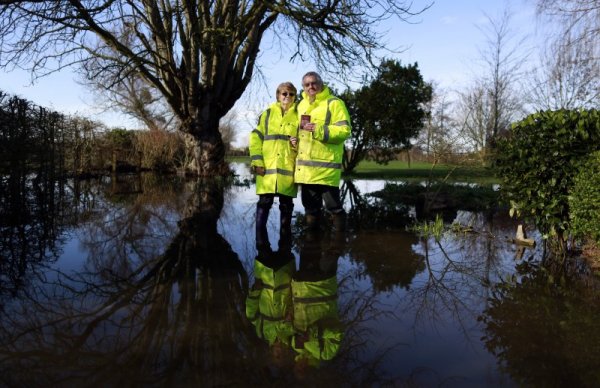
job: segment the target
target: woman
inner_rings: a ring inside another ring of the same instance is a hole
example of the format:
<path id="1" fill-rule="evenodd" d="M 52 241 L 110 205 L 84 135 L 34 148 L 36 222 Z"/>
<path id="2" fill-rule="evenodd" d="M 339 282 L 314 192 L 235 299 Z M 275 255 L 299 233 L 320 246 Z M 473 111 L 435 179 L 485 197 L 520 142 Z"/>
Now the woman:
<path id="1" fill-rule="evenodd" d="M 250 135 L 249 144 L 252 171 L 256 176 L 256 191 L 259 196 L 256 213 L 256 243 L 258 249 L 269 249 L 266 225 L 270 209 L 274 201 L 275 196 L 279 196 L 280 222 L 280 244 L 291 243 L 291 220 L 293 208 L 293 199 L 297 194 L 297 187 L 293 180 L 296 155 L 297 135 L 299 122 L 296 106 L 296 89 L 292 83 L 284 82 L 277 87 L 276 94 L 277 101 L 271 105 L 260 115 L 257 126 Z"/>

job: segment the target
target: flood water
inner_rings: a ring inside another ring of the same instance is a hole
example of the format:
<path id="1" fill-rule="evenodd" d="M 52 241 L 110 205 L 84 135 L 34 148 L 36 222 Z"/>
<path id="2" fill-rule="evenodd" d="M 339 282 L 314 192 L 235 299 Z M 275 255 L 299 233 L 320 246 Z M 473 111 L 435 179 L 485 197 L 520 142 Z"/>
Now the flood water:
<path id="1" fill-rule="evenodd" d="M 457 386 L 593 386 L 600 383 L 600 302 L 598 284 L 579 261 L 567 266 L 548 264 L 539 234 L 530 232 L 537 243 L 534 248 L 521 248 L 510 241 L 517 224 L 504 213 L 476 213 L 459 210 L 445 216 L 448 228 L 440 239 L 422 237 L 406 228 L 417 217 L 415 208 L 381 202 L 367 194 L 383 189 L 385 181 L 353 181 L 344 186 L 345 207 L 349 215 L 347 231 L 337 232 L 326 223 L 318 231 L 303 230 L 301 201 L 296 197 L 291 246 L 280 240 L 277 201 L 272 209 L 268 226 L 271 251 L 256 251 L 253 219 L 257 197 L 246 166 L 235 165 L 238 177 L 234 184 L 147 175 L 134 175 L 83 181 L 61 180 L 35 174 L 3 177 L 0 188 L 1 231 L 0 294 L 0 384 L 7 386 L 332 386 Z M 448 230 L 451 223 L 466 226 L 458 231 Z"/>

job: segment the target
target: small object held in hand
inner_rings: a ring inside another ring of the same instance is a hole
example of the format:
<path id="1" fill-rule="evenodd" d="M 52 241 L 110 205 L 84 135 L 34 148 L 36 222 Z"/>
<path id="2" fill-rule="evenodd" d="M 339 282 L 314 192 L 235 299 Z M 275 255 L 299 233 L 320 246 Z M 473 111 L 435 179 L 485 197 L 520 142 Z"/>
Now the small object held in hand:
<path id="1" fill-rule="evenodd" d="M 300 128 L 303 129 L 306 124 L 310 123 L 311 117 L 310 115 L 301 115 L 300 124 Z"/>

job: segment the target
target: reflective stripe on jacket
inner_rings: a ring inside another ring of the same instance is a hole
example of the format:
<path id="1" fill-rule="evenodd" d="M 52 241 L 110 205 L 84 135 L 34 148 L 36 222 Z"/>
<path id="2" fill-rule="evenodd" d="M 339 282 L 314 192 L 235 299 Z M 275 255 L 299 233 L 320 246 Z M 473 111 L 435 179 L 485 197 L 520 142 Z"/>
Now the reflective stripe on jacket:
<path id="1" fill-rule="evenodd" d="M 251 132 L 249 140 L 249 148 L 252 166 L 265 168 L 265 176 L 256 175 L 256 194 L 282 194 L 293 197 L 297 196 L 297 186 L 294 182 L 294 171 L 296 152 L 291 146 L 289 139 L 292 136 L 298 136 L 298 117 L 295 103 L 283 116 L 280 102 L 272 103 L 261 115 L 257 127 Z"/>
<path id="2" fill-rule="evenodd" d="M 294 327 L 299 330 L 304 331 L 321 319 L 334 317 L 338 317 L 337 302 L 338 297 L 337 292 L 337 278 L 334 276 L 325 280 L 313 281 L 303 281 L 291 280 L 294 315 Z"/>
<path id="3" fill-rule="evenodd" d="M 307 95 L 303 91 L 303 98 L 298 105 L 298 115 L 306 114 L 311 116 L 310 122 L 315 123 L 316 127 L 313 133 L 306 131 L 299 131 L 299 142 L 295 173 L 294 175 L 296 183 L 319 184 L 331 186 L 338 186 L 340 181 L 344 148 L 344 142 L 350 135 L 351 128 L 350 123 L 350 117 L 344 102 L 333 95 L 328 87 L 324 86 L 323 90 L 316 95 L 315 101 L 311 104 Z"/>

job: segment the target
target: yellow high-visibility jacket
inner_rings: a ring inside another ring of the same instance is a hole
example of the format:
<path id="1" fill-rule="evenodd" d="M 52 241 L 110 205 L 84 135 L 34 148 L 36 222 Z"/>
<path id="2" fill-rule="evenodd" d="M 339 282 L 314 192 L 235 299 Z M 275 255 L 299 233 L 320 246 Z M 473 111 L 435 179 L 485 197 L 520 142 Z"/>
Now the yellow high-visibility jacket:
<path id="1" fill-rule="evenodd" d="M 316 124 L 315 132 L 311 132 L 300 130 L 298 152 L 294 177 L 296 183 L 319 184 L 331 186 L 338 186 L 340 181 L 344 148 L 344 141 L 350 136 L 351 130 L 349 113 L 343 101 L 332 95 L 328 87 L 324 86 L 323 90 L 317 94 L 315 101 L 311 104 L 305 92 L 302 93 L 303 98 L 298 105 L 298 116 L 306 114 L 311 116 L 311 122 Z"/>
<path id="2" fill-rule="evenodd" d="M 291 284 L 294 315 L 293 319 L 294 329 L 306 333 L 307 339 L 301 348 L 296 342 L 296 338 L 292 339 L 292 347 L 300 357 L 313 358 L 320 361 L 332 359 L 338 352 L 343 336 L 343 329 L 339 319 L 337 299 L 338 286 L 336 276 L 327 279 L 316 281 L 302 281 L 292 280 Z"/>
<path id="3" fill-rule="evenodd" d="M 289 314 L 291 316 L 292 303 L 291 284 L 292 274 L 295 268 L 295 263 L 293 260 L 276 270 L 267 266 L 256 260 L 254 266 L 254 271 L 255 277 L 259 281 L 260 286 L 253 286 L 249 293 L 246 302 L 246 315 L 255 327 L 256 333 L 259 337 L 271 345 L 278 339 L 284 343 L 289 343 L 290 339 L 293 334 L 293 328 L 291 320 L 286 319 Z"/>
<path id="4" fill-rule="evenodd" d="M 293 197 L 297 196 L 297 186 L 294 181 L 294 168 L 297 151 L 290 145 L 290 136 L 298 137 L 298 119 L 296 103 L 283 116 L 280 102 L 272 103 L 261 115 L 257 127 L 251 132 L 249 140 L 249 148 L 251 159 L 251 166 L 265 168 L 265 176 L 256 175 L 256 194 L 282 194 Z"/>

